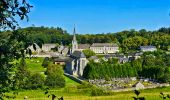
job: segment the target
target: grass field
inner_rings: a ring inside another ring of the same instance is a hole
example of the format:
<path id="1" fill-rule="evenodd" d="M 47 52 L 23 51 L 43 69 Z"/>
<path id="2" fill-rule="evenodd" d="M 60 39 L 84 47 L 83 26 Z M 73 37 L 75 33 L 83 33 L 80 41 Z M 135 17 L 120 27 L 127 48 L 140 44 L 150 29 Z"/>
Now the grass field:
<path id="1" fill-rule="evenodd" d="M 43 72 L 47 69 L 42 66 L 42 61 L 43 63 L 44 58 L 32 58 L 30 59 L 28 58 L 24 61 L 26 61 L 26 63 L 28 70 L 32 72 L 33 73 L 39 72 Z"/>
<path id="2" fill-rule="evenodd" d="M 67 91 L 63 88 L 64 89 L 55 90 L 51 90 L 50 92 L 58 96 L 59 97 L 63 96 L 64 98 L 64 100 L 133 100 L 132 96 L 133 97 L 136 95 L 132 92 L 134 91 L 127 92 L 124 92 L 114 93 L 110 96 L 91 96 L 87 94 L 89 93 L 83 93 L 80 91 L 73 91 L 69 92 Z M 145 90 L 141 90 L 141 92 L 140 96 L 142 96 L 146 98 L 146 100 L 163 100 L 160 97 L 160 92 L 162 92 L 166 94 L 170 94 L 170 87 L 165 87 L 161 88 L 151 89 Z M 15 99 L 18 100 L 23 100 L 24 96 L 28 96 L 29 99 L 27 100 L 50 100 L 50 98 L 46 97 L 48 96 L 43 93 L 46 91 L 40 90 L 28 90 L 30 91 L 25 91 L 19 92 L 19 93 Z"/>
<path id="3" fill-rule="evenodd" d="M 51 88 L 50 93 L 54 94 L 59 97 L 63 96 L 64 98 L 64 100 L 133 100 L 133 98 L 132 97 L 136 95 L 132 92 L 134 91 L 125 92 L 122 92 L 112 93 L 112 95 L 108 96 L 91 96 L 91 91 L 90 91 L 87 89 L 79 89 L 77 88 L 80 84 L 72 80 L 67 77 L 65 77 L 66 82 L 66 86 L 65 88 L 57 89 L 52 89 Z M 24 90 L 17 92 L 20 94 L 16 95 L 16 96 L 15 100 L 23 100 L 24 96 L 28 96 L 28 100 L 52 100 L 46 96 L 48 95 L 43 94 L 45 93 L 45 90 Z M 142 96 L 146 98 L 146 100 L 162 100 L 160 97 L 160 92 L 162 92 L 166 94 L 170 94 L 170 87 L 165 87 L 161 88 L 151 89 L 145 90 L 141 90 L 141 92 L 140 96 Z M 28 65 L 28 71 L 29 69 L 32 73 L 39 72 L 44 72 L 46 69 L 41 66 L 43 59 L 44 58 L 33 58 L 31 59 L 26 59 L 27 67 Z M 10 95 L 12 95 L 12 93 L 7 94 Z"/>

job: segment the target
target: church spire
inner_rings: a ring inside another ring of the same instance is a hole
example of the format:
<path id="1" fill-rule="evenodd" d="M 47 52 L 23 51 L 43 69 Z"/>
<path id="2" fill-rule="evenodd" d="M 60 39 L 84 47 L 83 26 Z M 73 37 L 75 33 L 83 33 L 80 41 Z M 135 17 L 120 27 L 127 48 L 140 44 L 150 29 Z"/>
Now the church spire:
<path id="1" fill-rule="evenodd" d="M 73 36 L 73 41 L 76 42 L 77 40 L 76 39 L 76 35 L 75 37 L 76 31 L 75 26 L 74 24 Z"/>
<path id="2" fill-rule="evenodd" d="M 74 27 L 73 34 L 72 47 L 72 53 L 76 50 L 78 49 L 78 44 L 76 38 L 76 34 L 75 36 L 76 32 L 75 25 Z"/>

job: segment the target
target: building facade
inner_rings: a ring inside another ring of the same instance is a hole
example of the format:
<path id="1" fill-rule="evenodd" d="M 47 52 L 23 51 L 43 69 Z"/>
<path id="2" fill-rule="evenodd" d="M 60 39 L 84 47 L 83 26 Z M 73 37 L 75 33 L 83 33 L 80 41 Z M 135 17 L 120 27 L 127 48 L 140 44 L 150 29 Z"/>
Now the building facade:
<path id="1" fill-rule="evenodd" d="M 116 44 L 110 43 L 93 43 L 90 47 L 91 50 L 98 54 L 110 54 L 119 52 L 119 48 Z"/>
<path id="2" fill-rule="evenodd" d="M 84 69 L 88 62 L 88 59 L 87 61 L 85 54 L 84 56 L 83 52 L 79 51 L 75 51 L 69 56 L 71 57 L 67 60 L 66 65 L 65 72 L 72 75 L 81 77 L 83 74 Z"/>
<path id="3" fill-rule="evenodd" d="M 72 53 L 75 51 L 81 51 L 87 49 L 91 49 L 93 51 L 97 54 L 111 54 L 119 52 L 119 46 L 117 44 L 111 43 L 93 43 L 92 45 L 88 44 L 78 44 L 77 40 L 76 39 L 76 34 L 75 36 L 76 32 L 74 27 L 73 37 L 72 44 L 72 51 L 71 49 Z"/>
<path id="4" fill-rule="evenodd" d="M 157 50 L 158 49 L 154 46 L 140 46 L 140 50 L 144 52 L 152 52 Z"/>

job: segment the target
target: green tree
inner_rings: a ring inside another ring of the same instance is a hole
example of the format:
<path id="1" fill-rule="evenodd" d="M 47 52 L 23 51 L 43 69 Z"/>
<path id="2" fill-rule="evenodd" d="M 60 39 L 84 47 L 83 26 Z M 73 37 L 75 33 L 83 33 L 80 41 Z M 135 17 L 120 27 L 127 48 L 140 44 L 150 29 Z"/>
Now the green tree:
<path id="1" fill-rule="evenodd" d="M 28 87 L 30 80 L 29 82 L 30 74 L 30 73 L 27 68 L 26 63 L 24 58 L 23 57 L 20 61 L 20 63 L 16 73 L 14 77 L 14 84 L 13 82 L 14 89 L 26 89 L 30 87 Z"/>
<path id="2" fill-rule="evenodd" d="M 84 49 L 86 50 L 83 50 L 83 52 L 87 58 L 88 58 L 95 55 L 95 54 L 92 50 L 88 49 Z"/>
<path id="3" fill-rule="evenodd" d="M 29 89 L 34 89 L 43 88 L 44 86 L 45 80 L 45 76 L 39 73 L 35 73 L 32 75 L 31 76 L 29 79 L 30 83 L 29 85 Z"/>
<path id="4" fill-rule="evenodd" d="M 13 60 L 19 58 L 24 55 L 24 51 L 29 45 L 28 46 L 28 41 L 26 42 L 25 41 L 26 40 L 24 37 L 20 37 L 24 35 L 22 34 L 18 34 L 15 30 L 14 32 L 6 31 L 9 33 L 6 35 L 5 36 L 3 32 L 0 32 L 0 70 L 0 95 L 1 95 L 0 99 L 3 99 L 2 95 L 6 92 L 7 92 L 11 89 L 9 89 L 12 83 L 11 77 L 12 75 L 11 73 L 12 69 L 14 66 L 11 62 L 15 61 Z M 16 26 L 18 26 L 16 19 L 19 18 L 22 20 L 26 18 L 27 20 L 28 18 L 27 14 L 31 11 L 30 10 L 31 6 L 25 1 L 27 0 L 1 0 L 0 3 L 1 4 L 0 7 L 0 28 L 1 30 L 10 29 L 16 29 Z M 24 50 L 23 49 L 24 46 Z"/>
<path id="5" fill-rule="evenodd" d="M 14 16 L 20 16 L 18 17 L 22 20 L 25 18 L 27 18 L 28 21 L 28 18 L 27 13 L 31 12 L 30 11 L 31 6 L 32 7 L 29 3 L 26 2 L 26 0 L 1 0 L 0 2 L 1 6 L 0 9 L 0 13 L 1 17 L 0 18 L 0 28 L 10 28 L 15 29 L 18 24 L 15 18 L 17 18 Z"/>
<path id="6" fill-rule="evenodd" d="M 65 82 L 64 73 L 62 66 L 59 65 L 49 64 L 47 68 L 47 72 L 45 73 L 47 73 L 46 82 L 45 82 L 47 86 L 54 88 L 55 87 L 64 87 L 65 86 Z"/>

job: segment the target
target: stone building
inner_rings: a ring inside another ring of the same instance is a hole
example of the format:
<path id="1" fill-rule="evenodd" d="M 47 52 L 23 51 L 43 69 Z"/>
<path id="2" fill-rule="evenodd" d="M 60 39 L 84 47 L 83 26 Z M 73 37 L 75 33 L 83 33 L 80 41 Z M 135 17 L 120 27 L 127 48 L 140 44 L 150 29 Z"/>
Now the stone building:
<path id="1" fill-rule="evenodd" d="M 46 52 L 50 52 L 52 49 L 56 47 L 56 44 L 43 44 L 42 47 L 42 51 Z"/>
<path id="2" fill-rule="evenodd" d="M 116 44 L 110 43 L 93 43 L 90 47 L 90 49 L 96 53 L 101 54 L 111 54 L 119 52 L 119 48 Z"/>
<path id="3" fill-rule="evenodd" d="M 133 86 L 136 90 L 143 89 L 145 88 L 143 84 L 140 82 L 138 82 L 133 85 Z"/>
<path id="4" fill-rule="evenodd" d="M 78 44 L 77 40 L 76 39 L 76 34 L 75 36 L 76 32 L 74 27 L 73 37 L 72 44 L 72 50 L 71 48 L 72 53 L 75 51 L 81 51 L 86 49 L 90 49 L 96 53 L 97 54 L 111 54 L 119 52 L 119 48 L 117 44 L 111 43 L 93 43 L 92 45 L 88 44 Z"/>
<path id="5" fill-rule="evenodd" d="M 42 51 L 40 47 L 36 44 L 35 43 L 36 50 L 34 50 L 33 45 L 29 46 L 28 49 L 29 49 L 33 52 L 40 53 Z"/>
<path id="6" fill-rule="evenodd" d="M 158 49 L 154 46 L 140 46 L 140 50 L 144 52 L 150 52 L 148 51 L 152 52 L 157 50 Z"/>
<path id="7" fill-rule="evenodd" d="M 83 74 L 84 69 L 88 62 L 88 59 L 87 61 L 86 56 L 82 53 L 84 52 L 78 51 L 74 51 L 70 56 L 70 58 L 66 61 L 66 65 L 65 72 L 75 76 L 80 76 L 80 78 Z"/>
<path id="8" fill-rule="evenodd" d="M 66 46 L 65 46 L 61 43 L 60 47 L 59 45 L 58 48 L 58 52 L 64 56 L 66 56 L 68 54 L 69 50 L 70 49 Z"/>
<path id="9" fill-rule="evenodd" d="M 37 44 L 35 44 L 36 48 L 36 50 L 33 49 L 33 45 L 32 45 L 27 48 L 31 49 L 32 52 L 35 52 L 40 53 L 41 51 L 45 52 L 49 52 L 54 48 L 56 47 L 56 44 L 43 44 L 41 49 Z"/>

